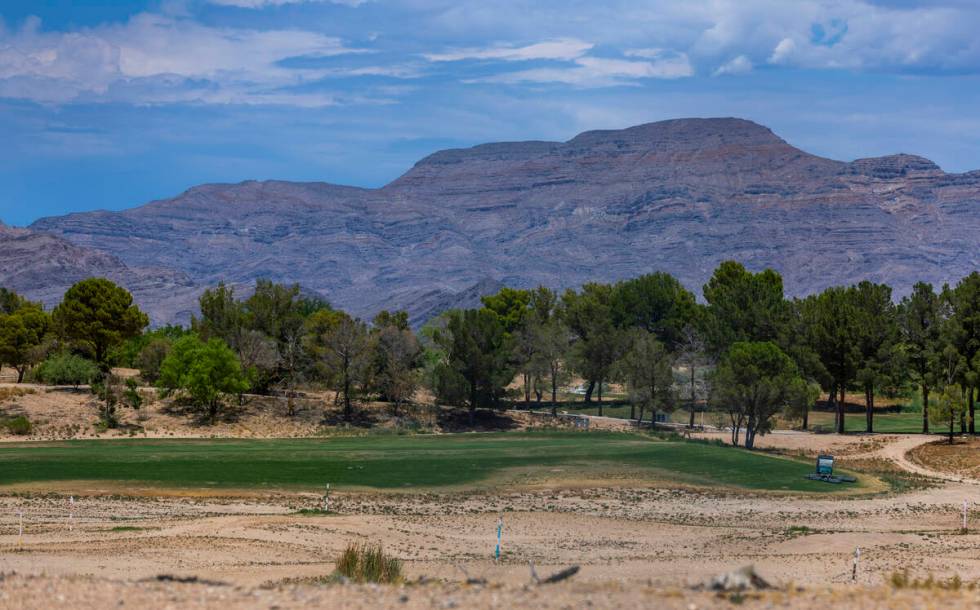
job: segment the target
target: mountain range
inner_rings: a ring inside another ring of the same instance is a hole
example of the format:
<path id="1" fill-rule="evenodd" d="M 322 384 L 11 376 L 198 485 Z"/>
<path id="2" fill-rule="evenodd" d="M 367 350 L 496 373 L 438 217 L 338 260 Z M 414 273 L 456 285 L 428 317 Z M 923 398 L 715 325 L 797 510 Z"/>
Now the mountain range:
<path id="1" fill-rule="evenodd" d="M 507 142 L 436 152 L 384 187 L 369 189 L 328 184 L 273 181 L 199 185 L 175 197 L 119 212 L 95 211 L 40 219 L 24 230 L 0 226 L 0 283 L 52 305 L 72 282 L 89 275 L 104 275 L 128 287 L 156 323 L 188 321 L 200 291 L 221 281 L 245 288 L 258 277 L 297 284 L 364 318 L 383 308 L 407 309 L 415 325 L 449 307 L 472 305 L 501 286 L 571 288 L 588 281 L 611 281 L 657 270 L 671 272 L 696 293 L 720 261 L 734 258 L 752 269 L 770 267 L 782 273 L 788 295 L 800 295 L 865 279 L 889 283 L 902 295 L 917 281 L 952 282 L 979 267 L 980 171 L 951 175 L 923 157 L 903 154 L 845 162 L 819 157 L 797 149 L 761 125 L 739 118 L 669 120 L 619 130 L 587 131 L 566 142 Z"/>

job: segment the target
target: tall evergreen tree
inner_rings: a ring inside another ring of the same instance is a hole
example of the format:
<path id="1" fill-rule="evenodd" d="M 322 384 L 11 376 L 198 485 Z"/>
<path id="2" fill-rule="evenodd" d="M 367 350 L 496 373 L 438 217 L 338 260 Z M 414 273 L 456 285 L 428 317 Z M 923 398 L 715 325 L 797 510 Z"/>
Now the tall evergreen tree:
<path id="1" fill-rule="evenodd" d="M 948 314 L 948 307 L 929 283 L 918 282 L 914 286 L 911 294 L 903 298 L 897 309 L 897 317 L 901 341 L 908 364 L 908 371 L 913 381 L 918 384 L 922 399 L 922 433 L 929 434 L 929 401 L 931 390 L 937 386 L 937 362 L 943 350 L 942 331 L 944 321 Z"/>

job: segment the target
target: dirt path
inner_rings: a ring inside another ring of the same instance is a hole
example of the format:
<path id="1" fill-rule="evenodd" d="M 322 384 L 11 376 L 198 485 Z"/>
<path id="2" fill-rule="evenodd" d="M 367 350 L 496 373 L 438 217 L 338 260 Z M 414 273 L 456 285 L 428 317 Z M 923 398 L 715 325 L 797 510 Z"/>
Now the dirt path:
<path id="1" fill-rule="evenodd" d="M 902 469 L 913 473 L 931 477 L 949 482 L 957 483 L 974 486 L 980 486 L 980 480 L 968 477 L 964 477 L 949 473 L 934 470 L 912 460 L 908 454 L 919 446 L 945 438 L 940 436 L 922 436 L 905 438 L 885 446 L 880 451 L 880 456 L 890 460 Z"/>

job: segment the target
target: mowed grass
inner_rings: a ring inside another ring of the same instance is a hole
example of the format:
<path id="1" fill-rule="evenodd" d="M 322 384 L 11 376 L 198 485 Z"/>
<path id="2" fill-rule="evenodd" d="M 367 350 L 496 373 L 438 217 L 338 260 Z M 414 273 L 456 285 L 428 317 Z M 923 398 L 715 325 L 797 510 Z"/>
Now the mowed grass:
<path id="1" fill-rule="evenodd" d="M 922 413 L 888 413 L 874 414 L 874 433 L 922 433 Z M 834 414 L 829 412 L 811 412 L 809 418 L 809 424 L 811 428 L 819 426 L 827 430 L 833 430 L 834 422 Z M 866 428 L 866 416 L 862 413 L 846 413 L 845 418 L 845 432 L 864 432 Z"/>
<path id="2" fill-rule="evenodd" d="M 814 469 L 810 463 L 706 443 L 661 440 L 638 434 L 563 432 L 520 432 L 421 436 L 377 436 L 319 439 L 224 440 L 123 440 L 12 444 L 0 446 L 0 485 L 50 482 L 99 481 L 167 488 L 290 489 L 319 490 L 328 482 L 334 489 L 367 488 L 385 489 L 466 487 L 484 484 L 506 484 L 508 472 L 548 474 L 560 466 L 566 475 L 597 468 L 617 474 L 617 482 L 665 481 L 696 485 L 810 492 L 834 492 L 843 488 L 806 480 L 804 476 Z"/>

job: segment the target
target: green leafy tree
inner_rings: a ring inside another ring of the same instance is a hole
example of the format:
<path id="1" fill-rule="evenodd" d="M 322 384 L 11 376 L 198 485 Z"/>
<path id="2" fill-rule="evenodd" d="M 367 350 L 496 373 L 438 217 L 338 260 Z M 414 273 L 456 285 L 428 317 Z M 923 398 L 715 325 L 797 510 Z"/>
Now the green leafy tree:
<path id="1" fill-rule="evenodd" d="M 855 327 L 857 334 L 856 339 L 860 357 L 856 378 L 863 387 L 866 406 L 866 432 L 873 433 L 874 403 L 876 390 L 883 387 L 895 387 L 905 375 L 905 359 L 899 344 L 899 330 L 896 307 L 891 298 L 891 288 L 884 284 L 877 284 L 867 281 L 863 281 L 849 289 L 849 295 L 853 302 L 857 318 Z"/>
<path id="2" fill-rule="evenodd" d="M 914 286 L 911 294 L 903 298 L 896 310 L 901 342 L 908 364 L 908 371 L 913 381 L 918 384 L 922 397 L 923 410 L 922 430 L 924 434 L 929 434 L 929 403 L 930 393 L 937 383 L 937 362 L 943 350 L 942 328 L 949 311 L 944 301 L 933 289 L 931 284 L 918 282 Z"/>
<path id="3" fill-rule="evenodd" d="M 599 415 L 602 415 L 602 386 L 610 379 L 613 366 L 625 350 L 627 333 L 613 324 L 611 307 L 612 287 L 606 284 L 588 283 L 578 292 L 567 290 L 562 297 L 560 317 L 572 333 L 573 341 L 569 355 L 574 368 L 587 382 L 585 402 L 590 403 L 593 392 L 598 388 Z"/>
<path id="4" fill-rule="evenodd" d="M 76 388 L 81 385 L 91 384 L 99 375 L 99 366 L 91 361 L 74 354 L 65 352 L 53 355 L 40 364 L 33 373 L 43 383 L 51 385 L 70 385 Z"/>
<path id="5" fill-rule="evenodd" d="M 320 312 L 312 317 L 312 324 L 308 325 L 312 332 L 307 343 L 317 362 L 317 369 L 320 375 L 336 392 L 337 399 L 343 401 L 343 415 L 345 420 L 350 421 L 353 415 L 352 396 L 368 372 L 370 361 L 370 346 L 368 330 L 366 324 L 345 314 L 338 315 L 333 312 Z"/>
<path id="6" fill-rule="evenodd" d="M 527 304 L 520 313 L 520 323 L 513 335 L 515 354 L 514 362 L 522 376 L 525 404 L 529 409 L 532 391 L 536 394 L 537 402 L 542 400 L 544 381 L 548 376 L 551 368 L 548 356 L 542 353 L 542 341 L 548 333 L 545 329 L 557 319 L 557 294 L 542 285 L 532 290 L 527 292 Z"/>
<path id="7" fill-rule="evenodd" d="M 859 324 L 860 317 L 849 289 L 842 287 L 831 287 L 818 294 L 806 298 L 802 303 L 802 315 L 807 334 L 804 338 L 812 348 L 826 372 L 828 383 L 827 389 L 832 402 L 836 401 L 836 428 L 838 433 L 844 433 L 846 394 L 847 386 L 855 380 L 861 361 L 859 338 L 860 333 Z"/>
<path id="8" fill-rule="evenodd" d="M 148 330 L 127 340 L 110 353 L 109 360 L 116 366 L 128 368 L 140 368 L 137 362 L 140 352 L 150 343 L 159 340 L 163 340 L 171 343 L 190 333 L 191 329 L 178 325 L 168 325 Z"/>
<path id="9" fill-rule="evenodd" d="M 142 395 L 139 390 L 139 386 L 137 380 L 134 378 L 128 378 L 125 383 L 125 387 L 123 397 L 125 403 L 133 410 L 138 411 L 143 404 L 144 400 Z"/>
<path id="10" fill-rule="evenodd" d="M 40 304 L 32 303 L 14 291 L 0 286 L 0 314 L 11 314 L 25 307 L 33 305 L 40 309 Z"/>
<path id="11" fill-rule="evenodd" d="M 724 261 L 716 270 L 702 290 L 707 304 L 705 324 L 708 342 L 715 355 L 722 355 L 734 342 L 753 342 L 778 341 L 789 314 L 789 306 L 784 297 L 782 278 L 778 273 L 770 269 L 755 273 L 746 270 L 744 266 L 734 261 Z"/>
<path id="12" fill-rule="evenodd" d="M 407 312 L 402 310 L 395 311 L 381 310 L 372 320 L 372 326 L 377 329 L 392 327 L 402 331 L 407 331 L 411 329 L 409 322 L 409 316 Z"/>
<path id="13" fill-rule="evenodd" d="M 105 371 L 108 367 L 108 356 L 111 350 L 130 338 L 139 335 L 149 322 L 148 317 L 133 303 L 132 294 L 105 278 L 91 278 L 76 283 L 65 294 L 62 301 L 53 311 L 53 320 L 61 335 L 92 354 L 95 360 Z"/>
<path id="14" fill-rule="evenodd" d="M 484 307 L 478 310 L 455 310 L 448 312 L 445 330 L 437 330 L 434 338 L 444 353 L 446 366 L 455 373 L 457 379 L 464 379 L 468 390 L 469 420 L 471 425 L 475 424 L 475 412 L 478 406 L 489 404 L 498 404 L 506 386 L 513 377 L 513 370 L 510 365 L 512 350 L 512 340 L 506 331 L 499 315 Z"/>
<path id="15" fill-rule="evenodd" d="M 23 382 L 24 376 L 28 369 L 37 363 L 42 355 L 41 345 L 43 345 L 50 326 L 50 319 L 48 314 L 35 304 L 27 304 L 8 314 L 0 314 L 0 363 L 6 364 L 14 368 L 18 374 L 18 383 Z"/>
<path id="16" fill-rule="evenodd" d="M 745 428 L 744 447 L 753 449 L 756 437 L 771 431 L 775 414 L 788 407 L 806 386 L 793 361 L 772 342 L 736 342 L 720 362 L 713 376 L 714 391 L 713 398 L 719 406 L 728 411 L 732 425 L 732 444 L 738 445 L 740 428 Z"/>
<path id="17" fill-rule="evenodd" d="M 699 315 L 699 309 L 694 295 L 689 291 L 675 278 L 667 273 L 657 272 L 617 283 L 614 287 L 610 299 L 610 311 L 615 325 L 621 328 L 638 327 L 656 335 L 658 339 L 674 352 L 684 340 L 684 329 L 696 323 Z"/>
<path id="18" fill-rule="evenodd" d="M 411 400 L 417 390 L 419 378 L 417 372 L 422 349 L 417 339 L 409 328 L 402 328 L 398 325 L 392 324 L 376 330 L 373 343 L 375 368 L 373 378 L 383 400 L 393 403 L 395 414 L 403 403 Z"/>
<path id="19" fill-rule="evenodd" d="M 962 420 L 963 427 L 968 426 L 971 434 L 976 432 L 974 424 L 976 380 L 979 372 L 976 365 L 980 363 L 980 272 L 974 272 L 964 278 L 953 288 L 944 287 L 943 298 L 950 306 L 950 314 L 945 326 L 944 333 L 948 342 L 957 350 L 965 364 L 957 379 L 967 399 L 968 409 Z"/>
<path id="20" fill-rule="evenodd" d="M 672 412 L 676 404 L 676 398 L 673 386 L 674 381 L 672 368 L 674 359 L 664 344 L 658 340 L 655 334 L 640 328 L 632 332 L 629 348 L 617 364 L 618 375 L 626 381 L 631 409 L 631 419 L 642 422 L 645 410 L 651 410 L 651 427 L 655 424 L 657 411 Z M 636 406 L 639 406 L 639 418 L 636 417 Z"/>
<path id="21" fill-rule="evenodd" d="M 955 424 L 963 418 L 967 412 L 965 396 L 961 387 L 957 384 L 952 384 L 944 387 L 935 406 L 930 413 L 930 419 L 934 424 L 948 426 L 948 444 L 954 444 Z"/>
<path id="22" fill-rule="evenodd" d="M 531 299 L 531 291 L 504 287 L 497 294 L 480 297 L 483 307 L 497 315 L 505 333 L 513 337 L 522 326 L 529 312 L 529 306 Z"/>
<path id="23" fill-rule="evenodd" d="M 248 383 L 235 352 L 222 340 L 213 338 L 205 342 L 192 335 L 178 340 L 162 364 L 157 385 L 163 396 L 184 395 L 196 406 L 201 409 L 209 422 L 213 424 L 223 408 L 228 396 L 237 395 L 247 390 Z"/>
<path id="24" fill-rule="evenodd" d="M 155 338 L 145 345 L 140 351 L 136 357 L 134 363 L 135 367 L 140 371 L 140 375 L 147 383 L 154 384 L 159 379 L 160 369 L 164 361 L 172 349 L 174 342 L 167 338 Z"/>
<path id="25" fill-rule="evenodd" d="M 712 364 L 703 333 L 692 325 L 687 325 L 681 332 L 681 341 L 675 346 L 676 363 L 686 369 L 686 379 L 684 395 L 689 408 L 689 420 L 688 427 L 695 427 L 695 414 L 698 408 L 698 402 L 707 398 L 707 392 L 703 380 L 699 383 L 697 374 L 699 370 L 708 369 Z"/>

